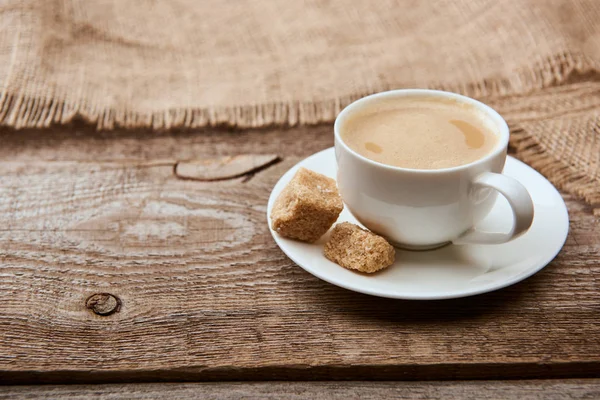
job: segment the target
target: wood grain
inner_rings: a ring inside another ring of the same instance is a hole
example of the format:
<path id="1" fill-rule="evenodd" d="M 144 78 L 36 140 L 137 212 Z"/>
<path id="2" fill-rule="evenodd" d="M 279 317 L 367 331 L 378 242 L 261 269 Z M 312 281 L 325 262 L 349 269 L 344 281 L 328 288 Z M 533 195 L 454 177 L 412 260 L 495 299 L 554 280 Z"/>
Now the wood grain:
<path id="1" fill-rule="evenodd" d="M 129 399 L 133 400 L 173 398 L 185 400 L 190 399 L 282 399 L 286 400 L 309 399 L 317 400 L 384 399 L 414 400 L 419 399 L 445 399 L 478 400 L 495 399 L 542 400 L 595 399 L 600 398 L 600 380 L 594 379 L 580 380 L 493 381 L 425 382 L 288 382 L 252 383 L 212 383 L 118 384 L 102 385 L 36 386 L 0 387 L 0 400 L 25 399 L 31 400 L 54 399 L 82 400 L 91 398 L 98 399 Z"/>
<path id="2" fill-rule="evenodd" d="M 333 144 L 330 126 L 247 132 L 212 131 L 167 134 L 150 133 L 141 141 L 135 132 L 99 133 L 75 126 L 72 130 L 0 132 L 0 364 L 0 381 L 8 383 L 264 379 L 411 379 L 596 377 L 600 370 L 600 225 L 588 206 L 566 194 L 571 220 L 571 233 L 563 250 L 547 268 L 524 282 L 496 292 L 465 299 L 426 302 L 396 301 L 361 295 L 325 283 L 298 268 L 277 248 L 268 231 L 265 214 L 270 189 L 285 171 L 304 157 Z M 176 161 L 238 154 L 277 154 L 284 160 L 246 179 L 242 177 L 214 182 L 182 180 L 172 173 Z M 105 317 L 86 307 L 87 298 L 98 293 L 110 293 L 120 301 L 119 311 Z"/>

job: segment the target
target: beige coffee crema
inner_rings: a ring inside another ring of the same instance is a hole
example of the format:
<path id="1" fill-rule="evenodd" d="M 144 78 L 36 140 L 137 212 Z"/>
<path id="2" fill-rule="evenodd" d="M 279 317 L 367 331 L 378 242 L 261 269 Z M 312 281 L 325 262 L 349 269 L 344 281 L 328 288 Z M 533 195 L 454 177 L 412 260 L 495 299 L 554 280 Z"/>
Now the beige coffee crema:
<path id="1" fill-rule="evenodd" d="M 495 148 L 500 134 L 498 128 L 489 117 L 472 105 L 449 99 L 409 96 L 384 100 L 367 106 L 362 110 L 351 116 L 342 124 L 340 132 L 342 140 L 354 151 L 372 160 L 392 166 L 414 169 L 440 169 L 464 165 L 482 158 Z"/>

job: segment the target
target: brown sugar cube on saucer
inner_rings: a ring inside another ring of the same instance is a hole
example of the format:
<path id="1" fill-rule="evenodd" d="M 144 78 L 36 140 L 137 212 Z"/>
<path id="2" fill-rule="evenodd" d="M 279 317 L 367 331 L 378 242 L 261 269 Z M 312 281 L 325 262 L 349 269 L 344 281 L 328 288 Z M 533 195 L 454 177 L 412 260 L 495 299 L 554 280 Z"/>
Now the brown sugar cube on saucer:
<path id="1" fill-rule="evenodd" d="M 343 208 L 343 203 L 337 189 L 336 183 L 333 179 L 304 168 L 300 168 L 275 201 L 271 214 L 272 227 L 279 235 L 290 238 L 312 243 L 325 234 L 337 219 Z"/>
<path id="2" fill-rule="evenodd" d="M 345 222 L 335 226 L 331 234 L 329 241 L 325 244 L 324 251 L 325 257 L 345 268 L 367 273 L 372 273 L 385 268 L 393 264 L 395 257 L 395 249 L 383 238 L 354 224 Z"/>

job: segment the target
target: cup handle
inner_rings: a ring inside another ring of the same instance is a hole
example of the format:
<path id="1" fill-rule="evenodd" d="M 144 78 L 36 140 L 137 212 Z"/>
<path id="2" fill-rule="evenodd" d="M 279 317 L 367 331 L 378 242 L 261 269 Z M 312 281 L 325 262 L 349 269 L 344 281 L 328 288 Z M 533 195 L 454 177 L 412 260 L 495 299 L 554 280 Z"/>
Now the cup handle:
<path id="1" fill-rule="evenodd" d="M 455 244 L 499 244 L 508 242 L 516 238 L 528 230 L 533 222 L 534 212 L 533 203 L 531 198 L 525 187 L 518 181 L 505 175 L 491 172 L 484 172 L 476 177 L 472 184 L 491 188 L 497 191 L 507 199 L 513 212 L 513 225 L 509 233 L 489 232 L 479 230 L 475 227 L 471 228 L 456 239 L 452 241 Z"/>

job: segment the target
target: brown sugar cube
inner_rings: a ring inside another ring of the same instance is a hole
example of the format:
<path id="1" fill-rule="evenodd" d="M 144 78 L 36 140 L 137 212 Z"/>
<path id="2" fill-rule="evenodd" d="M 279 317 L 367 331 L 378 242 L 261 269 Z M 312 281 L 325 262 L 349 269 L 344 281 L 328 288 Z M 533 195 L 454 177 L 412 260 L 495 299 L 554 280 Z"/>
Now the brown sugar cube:
<path id="1" fill-rule="evenodd" d="M 395 257 L 395 249 L 383 238 L 369 231 L 362 229 L 359 226 L 346 222 L 334 226 L 329 242 L 325 243 L 324 252 L 325 257 L 345 268 L 350 269 L 357 270 L 361 272 L 372 273 L 385 268 L 393 264 Z"/>
<path id="2" fill-rule="evenodd" d="M 272 227 L 279 235 L 290 238 L 313 243 L 325 234 L 336 220 L 343 208 L 343 203 L 337 189 L 336 183 L 333 179 L 301 167 L 275 201 L 271 214 Z"/>

